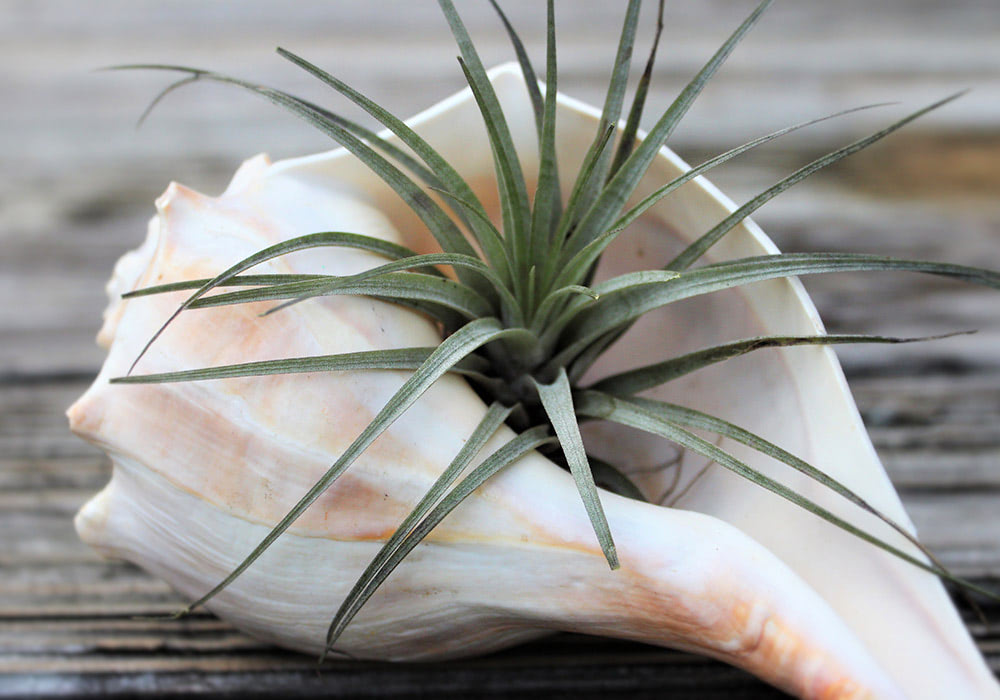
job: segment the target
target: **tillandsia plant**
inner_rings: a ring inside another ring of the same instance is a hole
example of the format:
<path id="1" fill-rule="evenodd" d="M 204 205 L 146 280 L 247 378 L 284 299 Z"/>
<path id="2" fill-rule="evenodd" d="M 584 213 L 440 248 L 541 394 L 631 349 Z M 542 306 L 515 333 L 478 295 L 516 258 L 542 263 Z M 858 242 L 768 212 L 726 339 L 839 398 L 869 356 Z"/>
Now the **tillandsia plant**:
<path id="1" fill-rule="evenodd" d="M 950 573 L 920 544 L 863 431 L 830 344 L 910 342 L 909 338 L 826 334 L 795 276 L 815 273 L 894 270 L 928 273 L 1000 288 L 1000 273 L 961 265 L 839 253 L 781 254 L 746 217 L 781 192 L 955 98 L 947 97 L 802 167 L 736 209 L 699 176 L 733 157 L 821 119 L 784 128 L 689 168 L 663 146 L 700 91 L 770 4 L 758 5 L 644 134 L 639 130 L 662 25 L 662 1 L 653 46 L 627 110 L 624 106 L 641 2 L 629 1 L 603 109 L 595 111 L 558 94 L 554 2 L 548 1 L 544 80 L 539 82 L 517 33 L 494 2 L 519 61 L 487 73 L 451 0 L 440 0 L 469 89 L 405 123 L 318 66 L 282 49 L 279 53 L 366 111 L 388 130 L 381 134 L 286 92 L 206 70 L 164 65 L 126 66 L 182 73 L 165 92 L 197 80 L 234 84 L 278 104 L 329 136 L 343 149 L 276 164 L 261 156 L 246 162 L 222 197 L 210 198 L 171 184 L 143 247 L 121 259 L 109 289 L 115 295 L 99 339 L 111 352 L 96 383 L 69 411 L 73 430 L 107 449 L 115 465 L 113 481 L 77 515 L 80 535 L 104 553 L 134 560 L 194 599 L 246 631 L 292 648 L 364 658 L 431 659 L 483 653 L 558 629 L 603 634 L 692 650 L 731 662 L 801 697 L 1000 697 L 997 685 L 944 592 L 940 578 L 980 595 L 998 597 Z"/>

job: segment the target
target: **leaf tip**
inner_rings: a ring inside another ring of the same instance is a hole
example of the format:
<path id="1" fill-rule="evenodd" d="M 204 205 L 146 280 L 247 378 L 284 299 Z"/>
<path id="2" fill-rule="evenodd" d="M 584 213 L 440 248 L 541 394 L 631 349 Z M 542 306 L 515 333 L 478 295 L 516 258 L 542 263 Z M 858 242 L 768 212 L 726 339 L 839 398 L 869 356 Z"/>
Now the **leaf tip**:
<path id="1" fill-rule="evenodd" d="M 611 570 L 614 571 L 619 570 L 621 566 L 615 545 L 612 543 L 605 549 L 605 556 Z"/>

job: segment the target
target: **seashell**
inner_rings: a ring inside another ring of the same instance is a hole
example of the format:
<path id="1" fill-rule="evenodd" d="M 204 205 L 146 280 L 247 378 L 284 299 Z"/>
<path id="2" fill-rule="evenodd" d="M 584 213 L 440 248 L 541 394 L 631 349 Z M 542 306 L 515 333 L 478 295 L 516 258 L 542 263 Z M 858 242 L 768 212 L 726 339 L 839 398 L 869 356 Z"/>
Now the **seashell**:
<path id="1" fill-rule="evenodd" d="M 623 567 L 610 572 L 569 474 L 532 452 L 484 484 L 429 535 L 378 590 L 339 639 L 337 649 L 363 659 L 426 660 L 481 654 L 561 629 L 687 649 L 724 660 L 802 698 L 998 698 L 1000 691 L 938 580 L 715 466 L 694 479 L 703 464 L 626 428 L 588 430 L 588 449 L 633 470 L 645 493 L 662 493 L 674 473 L 647 469 L 674 459 L 684 466 L 673 507 L 661 507 L 601 492 Z M 212 276 L 253 251 L 294 235 L 323 230 L 358 231 L 431 253 L 434 240 L 379 179 L 343 150 L 273 163 L 261 155 L 244 163 L 223 195 L 213 199 L 173 183 L 159 200 L 145 244 L 122 258 L 108 287 L 112 297 L 98 341 L 110 351 L 98 379 L 68 412 L 73 432 L 106 450 L 115 466 L 111 481 L 75 518 L 79 536 L 105 556 L 130 560 L 196 599 L 229 573 L 342 452 L 409 375 L 399 371 L 331 372 L 153 385 L 109 386 L 109 378 L 124 374 L 144 344 L 184 298 L 182 292 L 121 302 L 120 292 L 166 282 Z M 367 563 L 461 447 L 486 408 L 462 378 L 447 374 L 420 398 L 255 564 L 207 605 L 214 613 L 252 635 L 305 653 L 322 651 L 327 623 Z M 875 454 L 831 350 L 807 347 L 756 353 L 706 369 L 652 392 L 741 424 L 819 466 L 898 522 L 912 526 Z M 184 312 L 149 350 L 138 369 L 150 373 L 267 359 L 438 344 L 438 330 L 418 313 L 370 298 L 337 296 L 311 300 L 262 318 L 260 305 L 238 305 Z M 644 318 L 591 371 L 595 378 L 677 353 L 749 335 L 822 332 L 822 323 L 801 285 L 795 279 L 765 282 L 675 304 Z M 649 211 L 604 257 L 599 277 L 661 262 L 734 209 L 733 203 L 701 177 Z M 487 206 L 496 199 L 491 157 L 474 102 L 466 89 L 408 122 L 460 170 Z M 738 457 L 907 552 L 915 549 L 884 525 L 801 476 L 728 443 Z M 537 159 L 534 122 L 518 68 L 507 64 L 490 72 L 528 173 Z M 352 274 L 377 264 L 378 258 L 361 251 L 319 249 L 271 261 L 260 272 Z M 558 152 L 563 168 L 578 166 L 597 126 L 595 110 L 560 96 Z M 716 260 L 778 251 L 758 227 L 747 220 L 711 252 Z M 636 194 L 641 198 L 688 166 L 665 148 Z M 486 455 L 514 435 L 504 426 L 482 452 Z"/>

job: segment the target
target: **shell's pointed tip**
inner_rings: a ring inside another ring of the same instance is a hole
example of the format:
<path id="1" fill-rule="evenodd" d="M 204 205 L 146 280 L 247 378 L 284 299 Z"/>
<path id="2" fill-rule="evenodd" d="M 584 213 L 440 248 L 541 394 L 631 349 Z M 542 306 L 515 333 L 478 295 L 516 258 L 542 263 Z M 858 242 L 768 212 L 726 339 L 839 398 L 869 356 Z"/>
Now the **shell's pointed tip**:
<path id="1" fill-rule="evenodd" d="M 255 183 L 260 181 L 264 174 L 272 165 L 272 161 L 269 155 L 265 153 L 260 153 L 244 161 L 234 174 L 223 195 L 232 195 L 249 188 Z"/>
<path id="2" fill-rule="evenodd" d="M 74 519 L 74 526 L 81 540 L 99 552 L 102 556 L 111 557 L 112 553 L 109 547 L 107 534 L 111 507 L 111 497 L 112 485 L 109 484 L 83 505 L 77 513 Z"/>
<path id="3" fill-rule="evenodd" d="M 172 207 L 185 203 L 193 203 L 204 200 L 209 199 L 208 197 L 195 190 L 176 181 L 171 181 L 163 192 L 154 202 L 157 211 L 161 216 L 167 214 Z"/>
<path id="4" fill-rule="evenodd" d="M 83 438 L 88 440 L 97 433 L 103 418 L 102 402 L 100 401 L 98 387 L 99 382 L 96 382 L 66 410 L 66 414 L 71 432 Z"/>
<path id="5" fill-rule="evenodd" d="M 95 338 L 95 343 L 101 348 L 105 350 L 109 350 L 113 341 L 115 327 L 111 324 L 105 323 L 96 335 Z"/>
<path id="6" fill-rule="evenodd" d="M 157 210 L 162 213 L 165 209 L 169 207 L 170 203 L 175 200 L 184 187 L 176 181 L 170 181 L 163 193 L 153 202 Z"/>

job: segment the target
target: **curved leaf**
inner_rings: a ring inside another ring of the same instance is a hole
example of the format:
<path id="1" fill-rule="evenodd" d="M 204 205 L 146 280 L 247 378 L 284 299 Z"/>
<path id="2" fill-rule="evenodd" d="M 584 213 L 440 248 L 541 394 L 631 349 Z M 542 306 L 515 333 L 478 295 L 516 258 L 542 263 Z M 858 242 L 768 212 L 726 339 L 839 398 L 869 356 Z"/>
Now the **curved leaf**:
<path id="1" fill-rule="evenodd" d="M 361 454 L 439 378 L 458 362 L 481 346 L 507 336 L 525 333 L 520 329 L 505 329 L 495 318 L 483 318 L 469 323 L 444 340 L 389 400 L 383 408 L 327 471 L 235 569 L 210 591 L 184 609 L 181 614 L 186 614 L 205 603 L 225 588 L 241 574 L 289 528 L 298 518 Z"/>
<path id="2" fill-rule="evenodd" d="M 819 170 L 865 148 L 921 116 L 954 100 L 963 95 L 964 91 L 947 97 L 917 111 L 881 130 L 811 162 L 758 195 L 738 209 L 708 232 L 692 243 L 672 261 L 666 265 L 667 269 L 683 270 L 689 267 L 713 245 L 745 218 L 782 192 Z"/>
<path id="3" fill-rule="evenodd" d="M 631 395 L 663 384 L 704 367 L 765 348 L 786 347 L 810 345 L 861 344 L 900 344 L 952 337 L 957 333 L 943 335 L 909 338 L 868 335 L 760 336 L 721 344 L 603 378 L 588 388 L 616 395 Z"/>
<path id="4" fill-rule="evenodd" d="M 906 260 L 874 255 L 837 253 L 802 253 L 758 256 L 725 262 L 683 272 L 676 278 L 640 284 L 603 294 L 601 298 L 579 311 L 565 338 L 563 348 L 551 361 L 552 367 L 565 364 L 606 333 L 627 324 L 647 312 L 678 300 L 764 280 L 809 274 L 856 271 L 910 271 L 949 277 L 1000 289 L 1000 272 L 953 264 Z"/>
<path id="5" fill-rule="evenodd" d="M 379 579 L 378 575 L 390 558 L 400 550 L 405 540 L 477 455 L 513 410 L 494 401 L 487 410 L 477 426 L 449 465 L 438 477 L 424 496 L 404 519 L 362 573 L 344 600 L 329 627 L 326 640 L 327 648 L 331 646 L 356 613 L 385 578 Z"/>
<path id="6" fill-rule="evenodd" d="M 117 377 L 110 380 L 111 384 L 147 384 L 205 380 L 293 373 L 365 370 L 416 370 L 424 363 L 433 351 L 434 347 L 414 347 L 400 349 L 378 350 L 251 362 L 163 373 Z M 477 355 L 470 355 L 454 365 L 449 371 L 461 374 L 482 375 L 489 370 L 488 363 Z"/>
<path id="7" fill-rule="evenodd" d="M 486 317 L 492 315 L 492 309 L 483 298 L 467 287 L 451 280 L 415 273 L 396 272 L 376 279 L 366 279 L 358 282 L 340 280 L 335 284 L 325 279 L 276 285 L 200 298 L 189 305 L 190 309 L 202 308 L 241 303 L 294 299 L 302 297 L 333 295 L 364 295 L 392 301 L 401 300 L 412 300 L 431 303 L 457 312 L 470 319 Z"/>
<path id="8" fill-rule="evenodd" d="M 1000 600 L 1000 595 L 953 575 L 945 569 L 925 562 L 872 535 L 844 520 L 818 504 L 755 470 L 717 446 L 680 427 L 679 423 L 670 419 L 668 411 L 644 402 L 623 399 L 593 392 L 580 397 L 578 409 L 581 413 L 631 427 L 663 437 L 685 448 L 702 455 L 723 467 L 812 513 L 850 534 L 863 540 L 919 568 L 996 600 Z"/>
<path id="9" fill-rule="evenodd" d="M 509 274 L 508 263 L 502 240 L 493 225 L 484 226 L 481 217 L 488 218 L 482 204 L 471 188 L 452 166 L 428 143 L 401 120 L 337 78 L 306 60 L 282 48 L 278 48 L 277 53 L 316 77 L 352 101 L 378 120 L 419 156 L 431 170 L 438 183 L 436 187 L 453 194 L 471 207 L 480 217 L 471 217 L 466 220 L 476 240 L 482 248 L 486 257 L 497 270 Z"/>
<path id="10" fill-rule="evenodd" d="M 420 523 L 386 560 L 379 571 L 356 596 L 354 604 L 348 609 L 341 609 L 328 636 L 327 652 L 331 649 L 346 625 L 375 590 L 417 545 L 456 507 L 492 476 L 538 447 L 555 441 L 555 437 L 549 437 L 549 426 L 536 426 L 517 435 L 492 454 L 465 477 L 455 487 Z"/>
<path id="11" fill-rule="evenodd" d="M 735 31 L 682 91 L 643 140 L 617 171 L 583 217 L 569 240 L 568 251 L 572 255 L 590 242 L 614 221 L 660 149 L 706 84 L 773 0 L 764 0 Z"/>

